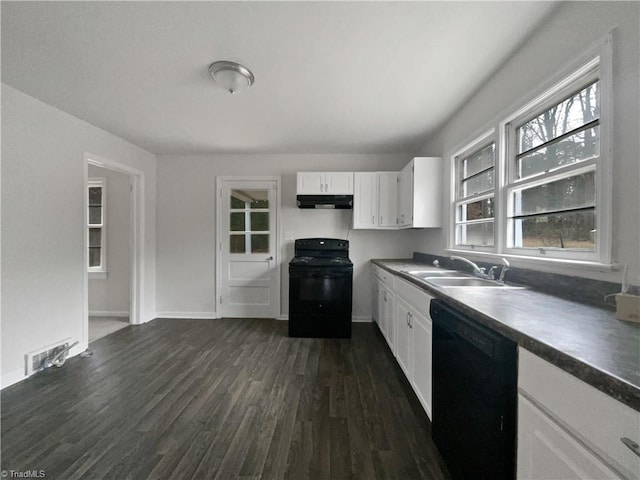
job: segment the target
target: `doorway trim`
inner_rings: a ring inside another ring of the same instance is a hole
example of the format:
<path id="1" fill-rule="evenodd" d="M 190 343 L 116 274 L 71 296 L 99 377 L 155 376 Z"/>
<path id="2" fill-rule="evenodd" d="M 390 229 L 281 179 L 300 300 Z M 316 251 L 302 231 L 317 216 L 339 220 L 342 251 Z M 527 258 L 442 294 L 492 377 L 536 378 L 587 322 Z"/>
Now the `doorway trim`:
<path id="1" fill-rule="evenodd" d="M 130 323 L 134 325 L 145 323 L 143 316 L 144 294 L 145 218 L 144 212 L 145 180 L 144 172 L 125 164 L 97 155 L 87 152 L 83 152 L 83 165 L 84 185 L 86 186 L 89 178 L 88 167 L 92 165 L 128 175 L 131 182 L 130 221 Z M 88 348 L 89 310 L 88 305 L 88 282 L 89 278 L 88 269 L 88 236 L 86 232 L 86 227 L 88 220 L 88 201 L 86 193 L 83 197 L 84 224 L 85 232 L 83 236 L 84 254 L 83 285 L 83 321 L 82 343 Z"/>
<path id="2" fill-rule="evenodd" d="M 281 176 L 216 176 L 216 222 L 215 265 L 215 296 L 214 300 L 215 308 L 215 319 L 222 318 L 222 305 L 220 300 L 222 292 L 222 266 L 221 262 L 222 254 L 222 246 L 223 242 L 222 237 L 222 195 L 224 182 L 229 181 L 248 181 L 246 182 L 273 181 L 276 185 L 276 208 L 275 237 L 276 243 L 274 246 L 274 264 L 277 271 L 276 274 L 278 280 L 275 284 L 275 297 L 277 301 L 274 318 L 278 319 L 281 315 L 281 285 L 282 281 L 280 264 L 281 230 L 281 192 L 282 180 Z"/>

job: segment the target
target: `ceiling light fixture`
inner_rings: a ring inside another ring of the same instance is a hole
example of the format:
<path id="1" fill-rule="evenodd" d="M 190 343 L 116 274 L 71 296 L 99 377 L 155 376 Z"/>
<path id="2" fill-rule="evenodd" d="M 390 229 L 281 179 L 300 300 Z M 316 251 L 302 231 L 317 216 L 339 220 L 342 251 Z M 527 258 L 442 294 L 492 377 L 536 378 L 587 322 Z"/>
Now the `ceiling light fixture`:
<path id="1" fill-rule="evenodd" d="M 254 82 L 254 75 L 249 69 L 235 62 L 229 61 L 219 61 L 212 63 L 209 67 L 209 72 L 214 82 L 232 94 L 243 91 L 251 86 Z"/>

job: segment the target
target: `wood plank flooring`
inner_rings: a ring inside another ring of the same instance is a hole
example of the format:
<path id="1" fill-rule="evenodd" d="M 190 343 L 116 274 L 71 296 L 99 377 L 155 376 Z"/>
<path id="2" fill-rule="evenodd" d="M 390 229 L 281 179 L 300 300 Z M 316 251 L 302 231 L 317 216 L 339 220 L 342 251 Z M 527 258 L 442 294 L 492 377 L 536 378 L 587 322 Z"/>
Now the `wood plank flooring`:
<path id="1" fill-rule="evenodd" d="M 142 326 L 129 326 L 91 344 L 92 357 L 69 359 L 62 369 L 52 368 L 2 391 L 2 470 L 45 470 L 47 479 L 326 479 L 419 479 L 448 479 L 444 465 L 431 439 L 429 421 L 374 324 L 354 324 L 352 340 L 287 338 L 287 322 L 260 319 L 174 320 L 159 319 Z"/>

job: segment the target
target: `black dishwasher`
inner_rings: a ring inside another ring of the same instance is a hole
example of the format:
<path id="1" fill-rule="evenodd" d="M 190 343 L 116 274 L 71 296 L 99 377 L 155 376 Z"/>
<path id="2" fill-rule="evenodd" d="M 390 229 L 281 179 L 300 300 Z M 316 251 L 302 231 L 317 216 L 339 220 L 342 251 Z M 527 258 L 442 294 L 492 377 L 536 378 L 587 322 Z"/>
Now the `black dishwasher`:
<path id="1" fill-rule="evenodd" d="M 433 438 L 454 480 L 515 479 L 517 376 L 517 347 L 514 342 L 471 319 L 440 300 L 431 300 L 430 312 L 433 322 L 433 413 L 432 431 Z"/>

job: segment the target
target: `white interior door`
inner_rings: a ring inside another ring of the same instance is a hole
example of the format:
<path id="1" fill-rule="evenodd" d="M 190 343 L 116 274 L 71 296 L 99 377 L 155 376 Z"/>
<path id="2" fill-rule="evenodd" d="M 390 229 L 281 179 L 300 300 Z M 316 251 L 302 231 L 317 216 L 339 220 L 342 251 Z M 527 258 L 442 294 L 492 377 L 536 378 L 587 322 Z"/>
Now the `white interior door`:
<path id="1" fill-rule="evenodd" d="M 221 206 L 218 210 L 221 217 L 219 253 L 220 269 L 220 285 L 218 303 L 222 317 L 276 318 L 278 312 L 279 300 L 279 271 L 277 259 L 277 194 L 278 182 L 274 180 L 228 180 L 222 179 L 220 193 Z"/>

